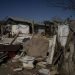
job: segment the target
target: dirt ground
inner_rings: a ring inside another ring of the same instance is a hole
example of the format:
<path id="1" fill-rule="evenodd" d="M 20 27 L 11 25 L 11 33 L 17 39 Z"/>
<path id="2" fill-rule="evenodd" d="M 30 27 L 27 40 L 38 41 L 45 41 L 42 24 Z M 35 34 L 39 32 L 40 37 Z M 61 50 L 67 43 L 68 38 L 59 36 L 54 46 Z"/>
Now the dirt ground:
<path id="1" fill-rule="evenodd" d="M 0 75 L 9 75 L 7 69 L 2 65 L 0 65 Z"/>
<path id="2" fill-rule="evenodd" d="M 18 63 L 17 65 L 15 64 L 9 63 L 11 64 L 8 63 L 4 63 L 6 64 L 2 64 L 0 67 L 0 75 L 41 75 L 37 73 L 39 72 L 35 69 L 33 69 L 27 70 L 29 69 L 24 69 L 20 71 L 13 71 L 17 66 L 18 68 Z M 15 65 L 16 65 L 16 66 L 15 67 Z"/>

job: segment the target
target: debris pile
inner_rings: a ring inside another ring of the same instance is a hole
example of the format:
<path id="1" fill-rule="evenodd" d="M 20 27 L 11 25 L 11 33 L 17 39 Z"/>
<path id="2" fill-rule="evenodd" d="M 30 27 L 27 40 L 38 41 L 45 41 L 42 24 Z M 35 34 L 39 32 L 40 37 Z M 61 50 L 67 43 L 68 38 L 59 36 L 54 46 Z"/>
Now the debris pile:
<path id="1" fill-rule="evenodd" d="M 4 60 L 8 60 L 7 64 L 6 65 L 5 69 L 10 71 L 8 75 L 52 75 L 59 74 L 57 70 L 62 71 L 64 69 L 67 74 L 65 75 L 67 75 L 71 72 L 72 75 L 73 65 L 75 65 L 73 62 L 75 62 L 74 44 L 75 44 L 74 38 L 75 36 L 75 31 L 73 27 L 68 25 L 70 25 L 70 22 L 61 22 L 56 20 L 50 21 L 44 21 L 43 23 L 39 23 L 26 20 L 23 19 L 23 20 L 13 17 L 9 17 L 5 23 L 1 24 L 0 29 L 0 63 L 4 61 Z"/>
<path id="2" fill-rule="evenodd" d="M 16 62 L 20 62 L 21 63 L 21 66 L 13 68 L 13 72 L 26 72 L 27 69 L 29 73 L 30 72 L 34 74 L 26 74 L 29 75 L 55 75 L 50 73 L 53 72 L 49 70 L 52 68 L 49 67 L 48 69 L 48 65 L 52 64 L 53 63 L 49 63 L 47 62 L 51 60 L 52 61 L 53 61 L 53 56 L 52 58 L 50 54 L 52 53 L 52 55 L 54 55 L 54 51 L 53 53 L 54 48 L 49 48 L 52 47 L 56 47 L 51 45 L 56 45 L 54 43 L 52 44 L 48 43 L 50 42 L 49 39 L 50 38 L 48 38 L 41 36 L 33 36 L 30 41 L 29 39 L 27 42 L 23 43 L 23 49 L 20 55 L 16 55 L 12 60 L 11 63 L 15 63 L 13 64 L 17 63 L 17 65 L 20 65 L 20 64 Z M 51 38 L 57 39 L 55 37 L 55 36 Z M 38 74 L 33 73 L 34 71 Z M 51 39 L 51 40 L 56 41 L 52 39 Z M 49 58 L 50 60 L 48 60 Z"/>

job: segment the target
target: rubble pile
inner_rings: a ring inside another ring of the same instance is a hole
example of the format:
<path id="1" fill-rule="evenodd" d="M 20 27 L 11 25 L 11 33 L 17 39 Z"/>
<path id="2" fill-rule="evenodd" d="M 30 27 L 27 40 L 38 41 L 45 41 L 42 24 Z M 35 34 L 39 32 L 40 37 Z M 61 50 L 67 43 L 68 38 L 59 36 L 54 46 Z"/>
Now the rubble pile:
<path id="1" fill-rule="evenodd" d="M 51 67 L 48 67 L 48 65 L 51 65 L 47 63 L 48 54 L 47 56 L 49 48 L 49 40 L 47 38 L 40 36 L 35 36 L 33 37 L 32 38 L 32 39 L 27 41 L 27 42 L 24 43 L 23 46 L 24 47 L 22 53 L 20 55 L 16 55 L 12 60 L 11 62 L 13 66 L 12 67 L 13 67 L 12 70 L 15 74 L 16 73 L 15 75 L 20 75 L 20 74 L 17 73 L 20 73 L 21 71 L 21 75 L 52 75 L 53 75 L 57 74 L 57 70 L 55 69 L 56 70 L 55 73 L 52 73 Z M 18 65 L 13 65 L 16 64 Z M 11 65 L 9 66 L 11 67 Z"/>
<path id="2" fill-rule="evenodd" d="M 24 19 L 23 20 L 13 17 L 9 17 L 5 23 L 1 23 L 0 28 L 0 63 L 4 64 L 2 63 L 5 61 L 7 61 L 7 64 L 6 62 L 2 71 L 4 71 L 4 69 L 9 72 L 8 73 L 7 75 L 59 75 L 58 71 L 60 72 L 61 70 L 61 75 L 72 75 L 70 74 L 75 75 L 71 73 L 74 72 L 75 55 L 74 51 L 75 53 L 74 47 L 75 49 L 75 39 L 74 41 L 75 34 L 74 25 L 73 23 L 73 27 L 70 25 L 72 21 L 66 20 L 61 22 L 54 19 L 53 21 L 45 21 L 42 23 L 43 22 L 38 23 L 40 22 L 29 21 Z M 0 75 L 2 75 L 1 73 Z M 70 22 L 67 22 L 68 21 Z M 62 73 L 63 71 L 63 74 Z"/>

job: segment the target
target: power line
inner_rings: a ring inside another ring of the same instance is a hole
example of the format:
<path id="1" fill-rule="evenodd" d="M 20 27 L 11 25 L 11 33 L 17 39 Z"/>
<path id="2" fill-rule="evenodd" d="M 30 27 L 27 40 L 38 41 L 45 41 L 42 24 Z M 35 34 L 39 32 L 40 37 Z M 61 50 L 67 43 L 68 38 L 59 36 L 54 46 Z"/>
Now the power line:
<path id="1" fill-rule="evenodd" d="M 50 7 L 58 7 L 66 9 L 73 10 L 75 11 L 75 1 L 73 0 L 46 0 L 47 5 Z"/>

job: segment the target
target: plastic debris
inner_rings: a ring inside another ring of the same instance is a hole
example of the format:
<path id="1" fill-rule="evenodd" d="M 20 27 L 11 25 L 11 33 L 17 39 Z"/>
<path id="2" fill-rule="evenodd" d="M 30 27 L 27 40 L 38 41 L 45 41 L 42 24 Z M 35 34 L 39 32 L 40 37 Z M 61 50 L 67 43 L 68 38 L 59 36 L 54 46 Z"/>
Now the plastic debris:
<path id="1" fill-rule="evenodd" d="M 22 68 L 17 68 L 12 71 L 22 71 Z"/>
<path id="2" fill-rule="evenodd" d="M 25 56 L 19 59 L 23 64 L 23 67 L 29 69 L 35 68 L 34 67 L 33 63 L 35 58 L 33 57 L 27 56 Z"/>
<path id="3" fill-rule="evenodd" d="M 39 73 L 41 73 L 45 75 L 50 75 L 50 73 L 49 69 L 45 69 L 43 68 L 39 70 Z"/>

